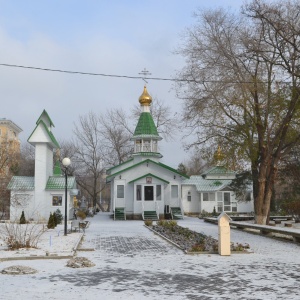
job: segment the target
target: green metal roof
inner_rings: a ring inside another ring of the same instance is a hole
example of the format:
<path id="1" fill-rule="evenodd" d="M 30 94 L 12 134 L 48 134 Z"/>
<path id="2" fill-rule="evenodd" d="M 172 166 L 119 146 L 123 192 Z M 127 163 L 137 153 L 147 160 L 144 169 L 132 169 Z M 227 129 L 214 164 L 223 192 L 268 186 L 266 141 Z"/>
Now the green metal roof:
<path id="1" fill-rule="evenodd" d="M 162 167 L 163 168 L 170 170 L 170 171 L 175 173 L 182 177 L 189 178 L 189 176 L 179 173 L 178 171 L 168 166 L 161 163 L 159 163 L 149 159 L 147 159 L 142 161 L 127 168 L 121 170 L 115 173 L 111 174 L 108 176 L 107 177 L 107 181 L 109 181 L 109 179 L 115 176 L 119 175 L 119 174 L 136 167 L 142 164 L 151 163 L 155 164 Z"/>
<path id="2" fill-rule="evenodd" d="M 148 112 L 142 112 L 140 115 L 139 120 L 137 125 L 133 136 L 135 137 L 138 136 L 145 137 L 151 135 L 149 136 L 155 137 L 159 137 L 156 126 L 150 113 Z"/>
<path id="3" fill-rule="evenodd" d="M 171 182 L 164 180 L 166 179 L 163 179 L 157 176 L 152 174 L 153 173 L 149 173 L 147 174 L 146 174 L 133 180 L 129 182 L 129 184 L 134 182 L 140 179 L 147 177 L 153 177 L 168 184 Z"/>
<path id="4" fill-rule="evenodd" d="M 45 109 L 44 109 L 42 113 L 38 119 L 36 123 L 37 124 L 38 124 L 40 120 L 41 120 L 43 116 L 46 116 L 47 120 L 48 119 L 50 126 L 51 126 L 55 127 L 53 122 L 52 121 Z"/>
<path id="5" fill-rule="evenodd" d="M 46 186 L 46 190 L 54 190 L 65 189 L 65 176 L 50 176 L 47 182 Z M 68 182 L 67 188 L 70 189 L 74 188 L 75 186 L 75 177 L 71 177 L 71 176 L 67 178 L 67 184 Z"/>
<path id="6" fill-rule="evenodd" d="M 209 169 L 201 175 L 207 176 L 208 175 L 235 175 L 235 172 L 227 169 L 225 166 L 216 166 L 214 167 L 213 167 Z"/>
<path id="7" fill-rule="evenodd" d="M 27 141 L 29 142 L 29 140 L 35 131 L 37 127 L 41 124 L 45 129 L 53 144 L 58 148 L 60 148 L 60 146 L 56 139 L 55 138 L 52 132 L 50 131 L 49 130 L 44 122 L 45 121 L 40 120 L 39 121 L 36 126 L 35 128 L 29 137 Z"/>
<path id="8" fill-rule="evenodd" d="M 153 156 L 161 158 L 162 156 L 160 153 L 156 152 L 135 152 L 137 153 L 133 153 L 132 156 L 138 156 L 136 155 L 141 156 L 150 156 L 154 157 Z"/>
<path id="9" fill-rule="evenodd" d="M 13 176 L 9 183 L 7 187 L 7 189 L 12 190 L 34 190 L 34 177 L 22 176 Z"/>
<path id="10" fill-rule="evenodd" d="M 196 176 L 191 176 L 190 179 L 187 179 L 182 182 L 182 185 L 194 185 L 196 188 L 198 192 L 212 192 L 219 191 L 229 186 L 232 181 L 233 180 L 227 179 L 204 179 L 202 176 L 198 175 Z"/>

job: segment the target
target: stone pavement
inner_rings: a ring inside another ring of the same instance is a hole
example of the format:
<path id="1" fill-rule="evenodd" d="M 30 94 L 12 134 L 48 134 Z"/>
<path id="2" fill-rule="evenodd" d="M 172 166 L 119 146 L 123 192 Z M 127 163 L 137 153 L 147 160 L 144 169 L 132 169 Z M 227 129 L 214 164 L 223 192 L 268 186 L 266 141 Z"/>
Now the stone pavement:
<path id="1" fill-rule="evenodd" d="M 187 255 L 152 232 L 144 226 L 142 221 L 114 221 L 107 214 L 101 213 L 90 219 L 91 224 L 87 231 L 78 256 L 87 258 L 95 263 L 95 267 L 82 269 L 71 269 L 65 267 L 66 261 L 54 260 L 34 261 L 26 261 L 25 264 L 40 271 L 34 275 L 26 275 L 26 284 L 15 275 L 13 280 L 6 275 L 0 277 L 2 282 L 6 300 L 16 299 L 14 292 L 17 288 L 23 299 L 89 299 L 113 300 L 118 299 L 170 299 L 174 300 L 195 299 L 300 299 L 299 285 L 300 275 L 300 248 L 298 244 L 276 240 L 235 230 L 231 230 L 232 241 L 250 244 L 253 254 L 236 254 L 226 257 L 205 254 L 197 255 Z M 184 221 L 179 219 L 178 224 L 217 238 L 218 234 L 216 225 L 206 223 L 196 218 L 185 217 Z M 7 266 L 10 262 L 3 262 L 2 266 Z M 37 293 L 38 289 L 44 293 Z"/>

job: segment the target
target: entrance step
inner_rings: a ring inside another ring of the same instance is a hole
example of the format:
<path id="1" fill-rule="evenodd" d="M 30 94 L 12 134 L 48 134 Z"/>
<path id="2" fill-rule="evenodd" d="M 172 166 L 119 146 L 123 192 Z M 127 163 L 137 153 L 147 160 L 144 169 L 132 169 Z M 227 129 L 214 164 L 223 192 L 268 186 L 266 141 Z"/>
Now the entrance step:
<path id="1" fill-rule="evenodd" d="M 158 219 L 156 211 L 144 211 L 144 218 L 142 219 L 147 220 L 158 220 Z"/>
<path id="2" fill-rule="evenodd" d="M 183 215 L 180 207 L 171 207 L 171 215 L 172 219 L 178 220 L 176 219 L 183 219 Z"/>
<path id="3" fill-rule="evenodd" d="M 125 209 L 120 207 L 118 209 L 116 206 L 114 213 L 114 220 L 126 220 L 126 218 Z"/>

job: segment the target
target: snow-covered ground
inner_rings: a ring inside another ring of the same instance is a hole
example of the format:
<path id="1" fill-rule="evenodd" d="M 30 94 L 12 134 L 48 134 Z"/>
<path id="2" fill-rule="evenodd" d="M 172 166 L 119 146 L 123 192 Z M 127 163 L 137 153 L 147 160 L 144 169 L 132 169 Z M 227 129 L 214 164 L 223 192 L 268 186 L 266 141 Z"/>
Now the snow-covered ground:
<path id="1" fill-rule="evenodd" d="M 187 255 L 160 238 L 145 227 L 142 221 L 113 221 L 107 214 L 99 213 L 93 218 L 88 219 L 92 222 L 86 232 L 81 249 L 86 251 L 78 251 L 77 255 L 88 258 L 96 265 L 92 268 L 74 269 L 66 267 L 67 259 L 56 259 L 5 261 L 0 261 L 0 271 L 8 266 L 19 265 L 27 266 L 37 270 L 37 274 L 27 275 L 8 275 L 0 274 L 1 288 L 0 299 L 12 300 L 19 299 L 108 299 L 171 299 L 175 300 L 192 299 L 300 299 L 299 283 L 300 277 L 300 245 L 294 243 L 277 240 L 237 230 L 231 230 L 231 238 L 233 242 L 249 243 L 253 254 L 234 254 L 230 256 L 224 256 L 203 254 L 199 255 Z M 57 255 L 71 252 L 80 237 L 80 233 L 74 233 L 64 236 L 62 231 L 54 230 L 46 233 L 38 245 L 41 249 L 25 252 L 27 257 L 38 252 L 42 255 L 47 251 Z M 186 218 L 178 221 L 178 225 L 218 238 L 218 230 L 216 225 L 204 222 L 196 218 Z M 0 250 L 0 258 L 8 255 L 5 250 Z"/>

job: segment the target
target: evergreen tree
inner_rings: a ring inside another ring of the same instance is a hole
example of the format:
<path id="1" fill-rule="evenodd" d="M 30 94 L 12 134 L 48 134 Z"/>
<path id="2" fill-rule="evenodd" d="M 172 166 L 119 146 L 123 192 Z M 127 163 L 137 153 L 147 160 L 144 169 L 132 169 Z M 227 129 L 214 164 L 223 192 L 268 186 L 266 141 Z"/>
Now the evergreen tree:
<path id="1" fill-rule="evenodd" d="M 52 216 L 53 216 L 53 220 L 55 227 L 56 227 L 58 223 L 56 213 L 54 212 Z"/>
<path id="2" fill-rule="evenodd" d="M 60 210 L 61 209 L 57 209 L 54 213 L 56 217 L 57 223 L 57 224 L 61 224 L 63 220 L 63 216 Z"/>
<path id="3" fill-rule="evenodd" d="M 26 220 L 25 215 L 23 210 L 20 218 L 20 224 L 26 224 Z"/>
<path id="4" fill-rule="evenodd" d="M 47 227 L 49 228 L 47 229 L 54 229 L 55 228 L 55 224 L 52 212 L 50 212 L 50 214 Z"/>

